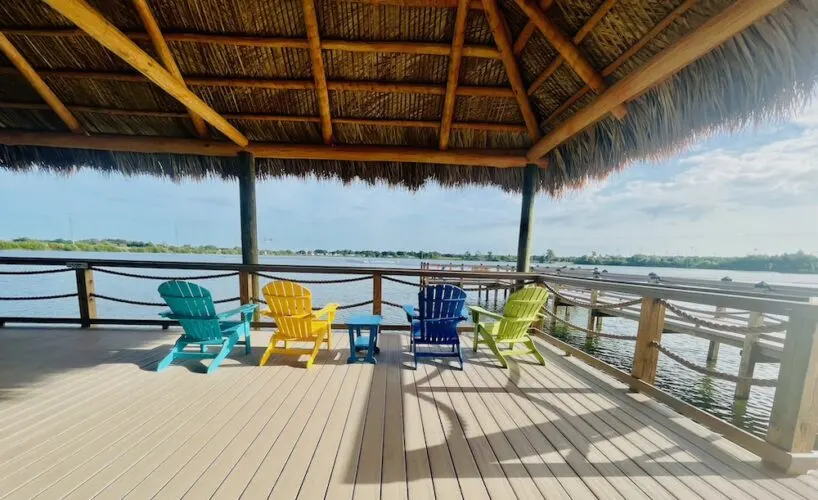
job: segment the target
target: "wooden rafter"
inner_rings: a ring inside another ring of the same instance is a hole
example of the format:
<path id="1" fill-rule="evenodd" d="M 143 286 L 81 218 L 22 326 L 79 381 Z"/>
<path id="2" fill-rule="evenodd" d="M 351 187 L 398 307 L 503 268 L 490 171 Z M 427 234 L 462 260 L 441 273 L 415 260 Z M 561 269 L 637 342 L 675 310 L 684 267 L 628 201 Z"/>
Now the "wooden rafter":
<path id="1" fill-rule="evenodd" d="M 596 92 L 601 94 L 608 88 L 601 75 L 597 73 L 591 64 L 579 50 L 562 32 L 538 6 L 534 4 L 532 0 L 514 0 L 535 24 L 540 31 L 577 74 L 583 80 Z M 628 112 L 624 105 L 613 107 L 611 111 L 617 118 L 623 118 Z"/>
<path id="2" fill-rule="evenodd" d="M 444 150 L 448 148 L 449 137 L 455 108 L 456 92 L 460 71 L 462 50 L 465 38 L 465 30 L 469 7 L 468 6 L 469 0 L 460 0 L 457 8 L 452 45 L 451 55 L 449 63 L 447 79 L 447 84 L 440 127 L 439 140 L 439 149 Z"/>
<path id="3" fill-rule="evenodd" d="M 509 39 L 504 19 L 495 0 L 482 0 L 489 26 L 496 44 L 499 50 L 514 96 L 517 101 L 529 135 L 532 141 L 537 141 L 541 136 L 536 116 L 526 93 L 524 83 L 516 60 L 513 54 L 512 45 Z"/>
<path id="4" fill-rule="evenodd" d="M 572 39 L 573 44 L 577 46 L 589 35 L 596 26 L 616 4 L 619 0 L 606 0 L 579 30 Z M 562 55 L 558 55 L 555 59 L 535 80 L 528 88 L 527 92 L 530 96 L 561 67 L 565 60 Z"/>
<path id="5" fill-rule="evenodd" d="M 313 80 L 287 80 L 248 78 L 241 79 L 216 77 L 184 77 L 187 85 L 193 87 L 200 86 L 219 87 L 258 88 L 281 90 L 312 90 L 316 87 Z M 328 90 L 394 93 L 411 93 L 431 95 L 445 95 L 446 87 L 438 84 L 405 83 L 362 81 L 327 81 Z M 147 79 L 141 74 L 135 73 L 81 71 L 71 70 L 38 70 L 39 74 L 44 78 L 93 79 L 140 83 Z M 504 87 L 458 86 L 457 96 L 466 96 L 514 98 L 512 89 Z M 0 75 L 17 73 L 11 68 L 0 67 Z"/>
<path id="6" fill-rule="evenodd" d="M 700 0 L 686 0 L 664 18 L 655 26 L 632 46 L 622 54 L 612 63 L 602 70 L 601 74 L 604 77 L 610 76 L 661 32 L 685 13 L 696 4 Z M 558 117 L 592 90 L 586 85 L 579 91 L 572 96 L 547 117 L 542 125 L 547 125 Z"/>
<path id="7" fill-rule="evenodd" d="M 376 5 L 380 5 L 402 7 L 441 8 L 456 8 L 459 0 L 343 0 L 347 2 Z M 473 9 L 484 9 L 480 0 L 470 0 L 469 7 Z"/>
<path id="8" fill-rule="evenodd" d="M 529 19 L 515 41 L 513 47 L 513 52 L 515 56 L 519 56 L 522 52 L 530 39 L 537 30 L 536 25 Z M 540 0 L 540 7 L 544 12 L 548 10 L 552 4 L 554 0 Z"/>
<path id="9" fill-rule="evenodd" d="M 333 144 L 333 134 L 326 74 L 323 61 L 320 38 L 318 21 L 313 0 L 302 0 L 302 4 L 307 35 L 311 63 L 319 114 L 321 121 L 322 138 L 325 144 Z"/>
<path id="10" fill-rule="evenodd" d="M 49 109 L 53 110 L 68 128 L 72 133 L 83 133 L 82 127 L 78 121 L 40 76 L 4 34 L 0 32 L 0 51 L 10 60 L 17 70 L 29 83 L 46 103 Z"/>
<path id="11" fill-rule="evenodd" d="M 210 141 L 198 139 L 180 139 L 164 138 L 158 141 L 155 137 L 141 136 L 109 135 L 83 136 L 65 133 L 0 130 L 0 145 L 48 147 L 142 153 L 162 153 L 230 157 L 244 150 L 259 158 L 310 160 L 332 160 L 351 161 L 425 163 L 471 167 L 484 166 L 499 168 L 519 168 L 529 163 L 523 150 L 457 149 L 443 151 L 431 148 L 383 146 L 339 146 L 268 143 L 252 143 L 244 148 L 228 141 Z M 542 168 L 546 168 L 546 162 L 539 161 L 535 163 Z"/>
<path id="12" fill-rule="evenodd" d="M 105 107 L 83 106 L 67 106 L 72 113 L 91 113 L 122 116 L 173 118 L 183 118 L 188 116 L 186 112 L 134 109 L 125 109 Z M 423 120 L 364 119 L 360 118 L 336 118 L 332 122 L 336 124 L 343 124 L 371 126 L 429 128 L 440 129 L 440 121 Z M 314 116 L 277 115 L 258 113 L 221 113 L 227 120 L 240 120 L 266 122 L 320 123 L 320 117 Z M 525 134 L 527 129 L 521 124 L 482 122 L 452 122 L 451 129 L 490 131 Z M 51 110 L 47 104 L 33 103 L 6 102 L 0 101 L 0 109 L 37 110 Z"/>
<path id="13" fill-rule="evenodd" d="M 173 75 L 164 68 L 83 0 L 41 0 L 85 31 L 93 38 L 133 67 L 188 108 L 192 110 L 240 146 L 246 146 L 249 142 L 246 137 L 191 91 Z"/>
<path id="14" fill-rule="evenodd" d="M 133 0 L 134 6 L 139 15 L 154 48 L 165 68 L 185 86 L 183 77 L 166 41 L 163 36 L 158 24 L 146 0 Z M 189 114 L 197 134 L 202 138 L 207 138 L 209 134 L 205 121 L 198 115 L 189 108 L 188 109 Z"/>
<path id="15" fill-rule="evenodd" d="M 529 150 L 527 157 L 531 160 L 536 160 L 599 120 L 616 107 L 640 95 L 674 75 L 678 72 L 784 4 L 788 0 L 744 0 L 732 4 L 724 10 L 704 23 L 700 27 L 654 57 L 644 65 L 626 76 L 598 97 L 588 106 L 579 111 L 538 142 Z"/>
<path id="16" fill-rule="evenodd" d="M 264 48 L 283 48 L 308 49 L 309 45 L 307 39 L 265 36 L 229 35 L 189 32 L 166 32 L 162 34 L 166 42 L 176 42 L 225 45 Z M 321 50 L 332 50 L 368 53 L 400 53 L 451 56 L 451 44 L 431 42 L 407 41 L 362 41 L 321 39 Z M 66 38 L 88 36 L 84 31 L 73 28 L 21 28 L 4 30 L 5 34 L 35 37 Z M 493 47 L 482 45 L 464 45 L 462 55 L 466 57 L 500 59 L 499 51 Z M 144 32 L 123 32 L 131 39 L 137 41 L 150 40 L 149 34 Z"/>

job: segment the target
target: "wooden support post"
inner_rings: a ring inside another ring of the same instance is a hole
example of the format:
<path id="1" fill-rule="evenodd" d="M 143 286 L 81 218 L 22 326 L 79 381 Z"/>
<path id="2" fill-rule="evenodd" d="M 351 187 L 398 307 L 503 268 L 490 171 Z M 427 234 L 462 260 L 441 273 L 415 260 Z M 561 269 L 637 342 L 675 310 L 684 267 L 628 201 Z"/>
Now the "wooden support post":
<path id="1" fill-rule="evenodd" d="M 248 304 L 253 303 L 253 297 L 252 274 L 246 271 L 239 271 L 239 281 L 240 303 L 243 304 Z"/>
<path id="2" fill-rule="evenodd" d="M 790 316 L 782 354 L 780 360 L 780 370 L 766 440 L 788 452 L 812 455 L 813 460 L 806 464 L 791 456 L 774 458 L 764 457 L 764 460 L 790 473 L 805 473 L 804 468 L 815 466 L 813 449 L 818 428 L 818 342 L 818 317 L 813 313 L 797 313 Z M 817 303 L 815 299 L 811 299 L 810 303 Z"/>
<path id="3" fill-rule="evenodd" d="M 255 160 L 252 154 L 248 152 L 240 152 L 238 156 L 238 174 L 240 193 L 240 218 L 242 253 L 242 264 L 255 265 L 259 262 L 257 227 L 256 194 L 256 173 Z M 250 274 L 250 300 L 254 302 L 259 296 L 259 283 L 257 274 Z M 256 312 L 256 319 L 260 316 Z"/>
<path id="4" fill-rule="evenodd" d="M 599 290 L 592 290 L 590 298 L 591 307 L 588 311 L 588 316 L 586 329 L 591 331 L 595 330 L 596 319 L 594 306 L 597 303 L 599 295 Z M 587 333 L 586 334 L 586 341 L 591 340 L 593 336 Z"/>
<path id="5" fill-rule="evenodd" d="M 755 353 L 759 337 L 759 333 L 746 333 L 744 339 L 744 343 L 742 348 L 738 376 L 743 377 L 752 378 L 754 373 L 757 356 Z M 738 400 L 744 400 L 749 399 L 751 388 L 751 384 L 744 382 L 738 382 L 736 386 L 734 398 Z M 748 326 L 753 327 L 763 326 L 764 323 L 763 314 L 759 312 L 751 312 L 748 322 Z"/>
<path id="6" fill-rule="evenodd" d="M 498 307 L 498 302 L 499 288 L 497 288 L 497 286 L 494 290 L 494 305 L 495 311 Z M 499 283 L 498 286 L 499 287 Z"/>
<path id="7" fill-rule="evenodd" d="M 708 352 L 706 360 L 709 364 L 710 363 L 717 361 L 719 352 L 720 344 L 719 342 L 712 340 L 709 343 Z M 723 318 L 726 309 L 721 306 L 717 307 L 716 306 L 714 318 L 716 319 Z"/>
<path id="8" fill-rule="evenodd" d="M 534 204 L 534 200 L 537 188 L 536 183 L 539 172 L 535 165 L 526 165 L 524 172 L 523 186 L 520 223 L 518 241 L 518 249 L 516 270 L 519 272 L 528 272 L 530 268 L 531 244 L 531 234 L 533 218 Z"/>
<path id="9" fill-rule="evenodd" d="M 373 299 L 372 310 L 374 315 L 382 315 L 382 275 L 379 273 L 373 273 Z"/>
<path id="10" fill-rule="evenodd" d="M 93 271 L 89 268 L 84 268 L 80 269 L 75 269 L 76 277 L 79 311 L 82 329 L 91 327 L 91 320 L 97 318 L 96 304 L 94 296 L 95 290 L 93 275 Z"/>
<path id="11" fill-rule="evenodd" d="M 645 297 L 642 301 L 635 351 L 632 370 L 632 376 L 649 384 L 654 384 L 659 354 L 658 345 L 661 341 L 665 318 L 665 306 L 657 299 Z"/>
<path id="12" fill-rule="evenodd" d="M 552 308 L 551 310 L 552 314 L 550 322 L 550 332 L 553 334 L 556 327 L 556 318 L 558 311 L 558 298 L 555 293 L 552 298 Z M 561 285 L 556 285 L 556 289 L 558 292 L 561 288 Z"/>

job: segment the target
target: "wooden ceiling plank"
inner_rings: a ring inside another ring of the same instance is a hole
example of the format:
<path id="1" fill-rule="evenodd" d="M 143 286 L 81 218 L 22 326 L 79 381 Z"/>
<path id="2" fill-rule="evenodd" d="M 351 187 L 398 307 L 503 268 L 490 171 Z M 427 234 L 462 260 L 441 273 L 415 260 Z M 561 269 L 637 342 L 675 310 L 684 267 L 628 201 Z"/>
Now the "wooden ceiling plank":
<path id="1" fill-rule="evenodd" d="M 318 109 L 321 120 L 321 127 L 322 137 L 325 144 L 330 144 L 334 143 L 329 98 L 326 75 L 322 53 L 318 21 L 313 0 L 302 0 L 302 4 L 309 48 L 311 67 L 315 84 L 315 91 L 318 104 Z"/>
<path id="2" fill-rule="evenodd" d="M 515 58 L 505 25 L 504 18 L 495 0 L 482 0 L 489 26 L 496 44 L 499 50 L 514 96 L 517 101 L 529 135 L 532 140 L 536 142 L 541 136 L 536 116 L 526 93 L 524 83 L 517 62 Z"/>
<path id="3" fill-rule="evenodd" d="M 772 12 L 788 0 L 743 0 L 732 4 L 687 35 L 654 57 L 644 65 L 626 76 L 594 100 L 591 104 L 577 112 L 532 147 L 526 156 L 531 160 L 538 159 L 599 120 L 616 107 L 660 84 L 683 69 Z"/>
<path id="4" fill-rule="evenodd" d="M 147 32 L 149 38 L 164 67 L 184 85 L 186 86 L 182 74 L 154 16 L 146 0 L 133 0 L 134 6 Z M 188 107 L 188 111 L 195 130 L 200 138 L 207 138 L 209 134 L 205 121 L 192 110 Z"/>
<path id="5" fill-rule="evenodd" d="M 0 31 L 0 51 L 9 59 L 16 69 L 23 77 L 34 89 L 46 103 L 50 109 L 54 111 L 71 132 L 78 134 L 83 133 L 82 126 L 68 109 L 29 63 L 4 34 Z"/>
<path id="6" fill-rule="evenodd" d="M 99 13 L 82 0 L 41 0 L 64 16 L 109 50 L 114 53 L 180 102 L 187 108 L 193 111 L 240 146 L 246 146 L 249 142 L 246 137 L 191 91 L 173 75 L 146 53 Z"/>
<path id="7" fill-rule="evenodd" d="M 439 136 L 439 149 L 444 150 L 448 149 L 448 145 L 455 107 L 456 93 L 461 65 L 462 50 L 464 45 L 466 23 L 468 15 L 469 5 L 469 0 L 460 0 L 457 7 L 453 38 L 451 48 L 451 53 L 448 70 L 446 92 L 445 94 Z"/>
<path id="8" fill-rule="evenodd" d="M 600 94 L 608 88 L 601 75 L 597 73 L 589 61 L 568 38 L 532 0 L 514 0 L 527 16 L 532 20 L 543 35 L 561 55 L 565 61 L 577 74 L 583 80 L 596 92 Z M 628 113 L 625 105 L 615 106 L 611 111 L 617 118 L 623 118 Z"/>
<path id="9" fill-rule="evenodd" d="M 616 4 L 619 0 L 606 0 L 586 22 L 575 35 L 572 39 L 573 44 L 577 46 L 591 33 L 596 26 Z M 561 67 L 565 60 L 562 55 L 558 55 L 555 59 L 532 83 L 528 88 L 528 95 L 532 95 L 538 89 Z"/>

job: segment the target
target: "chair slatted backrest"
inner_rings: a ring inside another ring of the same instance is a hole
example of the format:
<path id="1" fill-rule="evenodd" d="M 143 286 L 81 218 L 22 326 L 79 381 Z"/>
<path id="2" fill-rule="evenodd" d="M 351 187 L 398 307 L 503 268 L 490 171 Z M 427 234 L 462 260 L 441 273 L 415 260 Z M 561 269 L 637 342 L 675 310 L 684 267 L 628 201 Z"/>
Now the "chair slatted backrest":
<path id="1" fill-rule="evenodd" d="M 463 320 L 462 313 L 466 300 L 466 292 L 454 285 L 436 285 L 422 288 L 418 295 L 418 318 L 420 322 L 420 337 L 415 340 L 421 343 L 448 344 L 455 342 L 458 336 L 456 327 L 459 322 Z"/>
<path id="2" fill-rule="evenodd" d="M 505 305 L 497 336 L 499 340 L 511 340 L 525 337 L 532 323 L 538 319 L 537 315 L 546 303 L 548 296 L 548 291 L 543 287 L 526 287 L 511 294 Z"/>
<path id="3" fill-rule="evenodd" d="M 310 339 L 316 335 L 312 330 L 312 296 L 310 290 L 297 283 L 289 281 L 275 281 L 266 285 L 263 289 L 263 294 L 270 311 L 280 332 L 285 335 L 295 339 Z"/>
<path id="4" fill-rule="evenodd" d="M 216 316 L 215 308 L 211 294 L 207 289 L 193 283 L 177 280 L 163 282 L 158 288 L 159 293 L 184 330 L 185 336 L 195 341 L 218 340 L 222 338 L 220 323 Z"/>

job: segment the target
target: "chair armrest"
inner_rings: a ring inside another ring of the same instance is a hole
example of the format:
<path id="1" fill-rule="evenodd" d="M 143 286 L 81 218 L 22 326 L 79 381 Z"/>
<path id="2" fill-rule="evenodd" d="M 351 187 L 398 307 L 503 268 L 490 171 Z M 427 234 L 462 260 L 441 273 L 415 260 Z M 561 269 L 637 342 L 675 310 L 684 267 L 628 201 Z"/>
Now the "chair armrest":
<path id="1" fill-rule="evenodd" d="M 161 317 L 168 319 L 176 319 L 176 317 L 172 312 L 171 310 L 167 310 L 159 313 L 157 314 Z"/>
<path id="2" fill-rule="evenodd" d="M 407 317 L 407 321 L 411 322 L 415 319 L 417 319 L 416 314 L 415 306 L 413 305 L 403 305 L 402 307 Z"/>
<path id="3" fill-rule="evenodd" d="M 255 304 L 244 304 L 237 308 L 216 314 L 216 317 L 221 320 L 222 319 L 234 316 L 240 314 L 250 314 L 254 312 L 259 306 Z"/>
<path id="4" fill-rule="evenodd" d="M 340 305 L 336 303 L 331 303 L 326 305 L 322 308 L 318 310 L 312 312 L 312 318 L 318 318 L 329 315 L 330 313 L 334 313 Z"/>
<path id="5" fill-rule="evenodd" d="M 469 306 L 470 311 L 474 322 L 477 323 L 481 315 L 486 316 L 498 320 L 503 320 L 503 315 L 489 311 L 481 307 L 477 306 Z"/>

